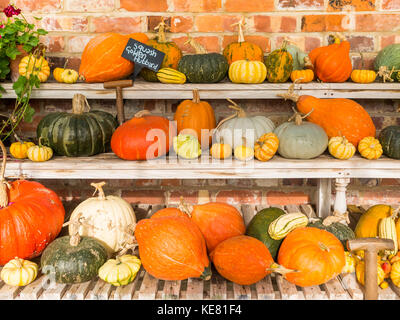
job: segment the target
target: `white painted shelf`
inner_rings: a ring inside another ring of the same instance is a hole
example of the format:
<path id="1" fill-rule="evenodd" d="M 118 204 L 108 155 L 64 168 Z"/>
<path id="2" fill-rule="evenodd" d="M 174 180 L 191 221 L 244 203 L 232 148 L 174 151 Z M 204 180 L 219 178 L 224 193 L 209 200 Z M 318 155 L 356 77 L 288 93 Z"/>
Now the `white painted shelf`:
<path id="1" fill-rule="evenodd" d="M 123 99 L 192 99 L 192 89 L 200 90 L 202 99 L 282 99 L 276 95 L 284 92 L 290 87 L 291 83 L 234 84 L 228 81 L 215 84 L 167 84 L 147 82 L 141 80 L 137 80 L 132 87 L 123 89 Z M 301 84 L 296 85 L 297 93 L 301 95 L 312 95 L 319 98 L 339 98 L 362 99 L 400 99 L 400 83 L 382 83 L 360 84 L 351 82 L 339 83 L 327 83 L 311 82 L 313 83 Z M 80 93 L 85 95 L 89 99 L 115 99 L 115 90 L 104 89 L 102 83 L 90 84 L 83 83 L 67 84 L 47 82 L 42 84 L 39 89 L 34 89 L 31 98 L 34 99 L 71 99 L 75 93 Z M 12 83 L 4 83 L 0 84 L 5 88 L 6 92 L 2 94 L 2 98 L 16 98 L 15 94 L 12 88 Z"/>

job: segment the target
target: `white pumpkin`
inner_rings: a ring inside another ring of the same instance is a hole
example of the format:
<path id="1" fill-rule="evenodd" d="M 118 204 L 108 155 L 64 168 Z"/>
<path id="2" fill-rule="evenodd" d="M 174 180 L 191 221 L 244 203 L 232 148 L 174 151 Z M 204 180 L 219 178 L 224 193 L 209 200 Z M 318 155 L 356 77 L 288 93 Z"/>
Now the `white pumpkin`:
<path id="1" fill-rule="evenodd" d="M 111 254 L 122 250 L 132 237 L 136 223 L 136 216 L 132 207 L 129 203 L 120 197 L 111 195 L 105 196 L 104 192 L 102 188 L 105 184 L 105 182 L 93 183 L 91 185 L 95 187 L 98 192 L 98 197 L 94 197 L 87 199 L 78 205 L 71 214 L 70 221 L 75 220 L 81 213 L 82 222 L 79 227 L 79 235 L 84 236 L 93 237 L 106 247 L 107 251 Z M 69 224 L 69 235 L 73 230 L 73 226 Z"/>
<path id="2" fill-rule="evenodd" d="M 273 132 L 275 128 L 274 123 L 268 118 L 264 116 L 254 116 L 248 117 L 243 109 L 230 99 L 227 100 L 234 105 L 228 106 L 232 109 L 236 110 L 235 114 L 221 121 L 215 130 L 215 135 L 218 141 L 222 140 L 226 143 L 232 146 L 233 149 L 242 144 L 242 138 L 245 137 L 249 146 L 254 146 L 255 141 L 265 133 Z"/>

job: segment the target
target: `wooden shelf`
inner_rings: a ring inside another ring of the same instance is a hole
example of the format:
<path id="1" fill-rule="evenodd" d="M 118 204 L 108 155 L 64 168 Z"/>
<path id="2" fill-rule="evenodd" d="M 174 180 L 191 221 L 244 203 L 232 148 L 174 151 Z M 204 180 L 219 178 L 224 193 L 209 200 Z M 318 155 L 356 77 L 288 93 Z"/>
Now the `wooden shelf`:
<path id="1" fill-rule="evenodd" d="M 11 178 L 43 179 L 178 179 L 225 179 L 256 178 L 260 179 L 279 178 L 400 178 L 400 160 L 391 159 L 384 157 L 378 160 L 369 160 L 356 156 L 348 160 L 338 160 L 326 154 L 311 160 L 292 160 L 276 156 L 268 162 L 262 162 L 255 160 L 244 162 L 232 159 L 222 160 L 213 159 L 207 155 L 195 160 L 178 159 L 174 154 L 167 158 L 162 158 L 146 161 L 128 161 L 122 160 L 112 153 L 106 153 L 90 157 L 55 157 L 51 160 L 46 162 L 33 162 L 29 160 L 21 160 L 11 159 L 7 162 L 6 177 Z"/>
<path id="2" fill-rule="evenodd" d="M 276 94 L 285 92 L 292 83 L 234 84 L 227 81 L 215 84 L 167 84 L 146 82 L 142 80 L 137 80 L 132 87 L 123 89 L 124 99 L 192 99 L 192 91 L 195 87 L 200 90 L 202 99 L 224 99 L 228 98 L 237 99 L 282 99 Z M 310 83 L 296 85 L 297 93 L 301 95 L 312 95 L 319 98 L 339 98 L 362 99 L 400 99 L 400 83 L 383 83 L 359 84 L 351 82 L 339 83 L 325 83 L 314 82 Z M 102 83 L 91 84 L 81 83 L 71 84 L 53 83 L 43 83 L 39 89 L 33 89 L 31 99 L 71 99 L 75 93 L 80 93 L 85 95 L 89 99 L 115 99 L 115 90 L 105 90 Z M 12 88 L 12 83 L 4 83 L 0 84 L 5 88 L 6 92 L 2 94 L 2 98 L 16 98 L 15 94 Z"/>

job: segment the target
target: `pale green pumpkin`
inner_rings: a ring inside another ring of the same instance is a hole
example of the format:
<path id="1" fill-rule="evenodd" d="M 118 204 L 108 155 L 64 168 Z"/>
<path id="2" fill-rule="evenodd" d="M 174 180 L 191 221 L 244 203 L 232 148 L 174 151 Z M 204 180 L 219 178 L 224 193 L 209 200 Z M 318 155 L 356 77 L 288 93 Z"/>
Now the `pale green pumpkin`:
<path id="1" fill-rule="evenodd" d="M 304 52 L 299 48 L 296 45 L 290 44 L 286 46 L 286 50 L 290 53 L 293 59 L 293 70 L 302 70 L 306 68 L 307 67 L 311 67 L 311 62 L 309 58 L 307 53 Z"/>

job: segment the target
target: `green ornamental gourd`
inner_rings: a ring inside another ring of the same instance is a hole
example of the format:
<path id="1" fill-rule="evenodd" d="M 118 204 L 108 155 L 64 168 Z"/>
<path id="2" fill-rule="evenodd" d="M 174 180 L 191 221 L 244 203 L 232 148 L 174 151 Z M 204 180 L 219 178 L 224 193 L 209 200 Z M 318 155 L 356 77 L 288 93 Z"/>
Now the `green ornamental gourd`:
<path id="1" fill-rule="evenodd" d="M 286 50 L 287 42 L 285 39 L 280 49 L 275 50 L 266 57 L 264 61 L 267 68 L 267 81 L 274 83 L 282 83 L 288 80 L 293 69 L 293 60 L 292 55 Z"/>
<path id="2" fill-rule="evenodd" d="M 247 227 L 246 231 L 246 235 L 253 237 L 259 240 L 265 244 L 269 250 L 275 261 L 279 248 L 283 239 L 279 240 L 275 240 L 271 238 L 268 232 L 269 226 L 274 220 L 281 216 L 287 213 L 281 209 L 273 207 L 269 207 L 271 208 L 264 209 L 258 212 L 252 219 Z"/>
<path id="3" fill-rule="evenodd" d="M 62 112 L 51 113 L 45 116 L 40 122 L 37 128 L 37 137 L 42 140 L 44 145 L 52 148 L 54 152 L 58 155 L 73 157 L 82 156 L 91 156 L 108 150 L 112 134 L 117 127 L 118 123 L 112 114 L 102 111 L 85 111 L 89 106 L 85 96 L 79 94 L 75 94 L 72 101 L 72 113 Z"/>
<path id="4" fill-rule="evenodd" d="M 284 123 L 277 127 L 274 132 L 277 136 L 279 140 L 278 152 L 282 157 L 292 159 L 311 159 L 319 156 L 325 151 L 328 145 L 328 137 L 324 130 L 319 125 L 309 122 L 302 121 L 307 115 L 302 117 L 296 110 L 294 116 Z M 293 117 L 295 121 L 292 123 Z"/>
<path id="5" fill-rule="evenodd" d="M 286 50 L 290 53 L 293 59 L 293 70 L 302 70 L 306 68 L 312 68 L 313 66 L 309 57 L 308 58 L 308 54 L 304 52 L 295 45 L 291 44 L 290 44 L 286 46 Z"/>
<path id="6" fill-rule="evenodd" d="M 185 43 L 188 43 L 195 48 L 197 54 L 187 55 L 183 56 L 179 62 L 178 67 L 178 71 L 182 72 L 186 77 L 188 82 L 193 83 L 216 83 L 222 81 L 226 77 L 229 67 L 227 59 L 222 55 L 218 53 L 207 53 L 204 47 L 197 43 L 189 35 L 189 40 Z"/>
<path id="7" fill-rule="evenodd" d="M 379 141 L 382 146 L 383 151 L 384 155 L 388 156 L 388 157 L 396 159 L 400 159 L 400 126 L 392 125 L 394 126 L 389 126 L 385 128 L 380 132 L 379 137 Z"/>
<path id="8" fill-rule="evenodd" d="M 400 81 L 400 44 L 391 44 L 382 49 L 377 55 L 374 62 L 374 68 L 378 73 L 378 75 L 382 76 L 384 80 L 396 81 Z"/>

